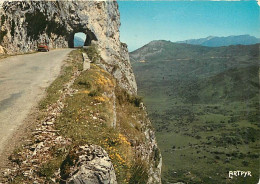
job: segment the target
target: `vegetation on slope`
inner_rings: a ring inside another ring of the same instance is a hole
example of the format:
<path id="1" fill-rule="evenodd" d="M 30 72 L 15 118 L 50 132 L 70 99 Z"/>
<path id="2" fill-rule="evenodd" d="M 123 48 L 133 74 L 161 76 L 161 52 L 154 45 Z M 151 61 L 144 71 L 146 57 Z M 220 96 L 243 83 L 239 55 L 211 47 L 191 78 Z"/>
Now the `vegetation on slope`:
<path id="1" fill-rule="evenodd" d="M 259 158 L 259 138 L 258 133 L 260 129 L 259 124 L 259 84 L 258 51 L 259 45 L 222 47 L 218 48 L 211 48 L 182 44 L 175 44 L 164 41 L 154 41 L 130 54 L 139 89 L 139 94 L 143 96 L 157 134 L 158 144 L 162 152 L 163 160 L 163 182 L 203 183 L 236 183 L 257 183 L 259 168 L 258 164 Z M 228 176 L 228 171 L 252 171 L 252 177 L 235 177 L 231 180 Z"/>
<path id="2" fill-rule="evenodd" d="M 65 84 L 69 82 L 75 73 L 80 72 L 71 87 L 75 93 L 66 96 L 64 103 L 64 107 L 54 123 L 55 131 L 60 136 L 64 137 L 70 143 L 65 145 L 48 147 L 47 155 L 38 156 L 47 158 L 37 158 L 42 161 L 38 163 L 36 170 L 32 170 L 32 175 L 40 181 L 51 182 L 55 181 L 58 182 L 65 179 L 68 174 L 62 165 L 66 158 L 75 158 L 72 156 L 67 156 L 77 147 L 81 145 L 90 144 L 98 145 L 105 149 L 112 161 L 115 170 L 118 183 L 122 184 L 127 183 L 133 184 L 146 183 L 148 179 L 148 166 L 157 159 L 156 154 L 148 160 L 141 159 L 141 154 L 137 147 L 146 145 L 147 143 L 144 134 L 148 127 L 151 128 L 145 112 L 141 105 L 141 98 L 128 94 L 125 90 L 120 88 L 115 80 L 111 75 L 96 64 L 91 64 L 91 68 L 86 71 L 82 71 L 82 58 L 80 50 L 74 50 L 71 54 L 62 70 L 61 74 L 47 90 L 47 96 L 40 104 L 41 113 L 38 119 L 39 123 L 48 113 L 48 108 L 59 99 Z M 32 154 L 30 145 L 39 144 L 39 140 L 32 138 L 32 143 L 28 146 L 24 146 L 18 150 L 11 156 L 11 160 L 18 163 L 21 167 L 26 156 L 24 153 Z M 32 178 L 25 175 L 21 169 L 14 175 L 12 183 L 32 182 Z M 116 125 L 112 126 L 114 114 L 113 110 L 116 110 L 117 116 Z M 61 167 L 61 179 L 56 173 Z M 114 109 L 114 100 L 116 100 L 116 109 Z M 73 161 L 66 160 L 66 163 L 73 163 Z"/>

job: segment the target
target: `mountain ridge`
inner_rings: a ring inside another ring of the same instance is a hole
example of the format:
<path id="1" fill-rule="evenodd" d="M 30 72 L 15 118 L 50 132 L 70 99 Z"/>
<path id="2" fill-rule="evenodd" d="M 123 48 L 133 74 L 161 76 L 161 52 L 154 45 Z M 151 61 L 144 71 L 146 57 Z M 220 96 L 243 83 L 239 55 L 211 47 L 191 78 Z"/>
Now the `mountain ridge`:
<path id="1" fill-rule="evenodd" d="M 145 60 L 149 61 L 149 59 L 155 59 L 152 57 L 156 56 L 156 59 L 164 60 L 179 59 L 193 59 L 197 57 L 202 58 L 210 58 L 208 59 L 221 58 L 236 57 L 240 55 L 244 55 L 252 57 L 258 57 L 259 53 L 258 48 L 260 44 L 256 44 L 245 46 L 247 45 L 234 45 L 218 47 L 209 47 L 205 46 L 188 44 L 184 43 L 177 43 L 169 41 L 163 40 L 154 40 L 134 51 L 130 52 L 130 58 L 132 63 L 138 61 Z"/>
<path id="2" fill-rule="evenodd" d="M 185 43 L 189 44 L 206 46 L 211 47 L 227 46 L 232 45 L 249 45 L 253 44 L 260 43 L 260 38 L 257 38 L 253 36 L 247 34 L 245 35 L 234 35 L 223 37 L 213 36 L 209 36 L 205 38 L 194 39 L 190 39 L 182 41 L 178 41 L 175 43 Z"/>

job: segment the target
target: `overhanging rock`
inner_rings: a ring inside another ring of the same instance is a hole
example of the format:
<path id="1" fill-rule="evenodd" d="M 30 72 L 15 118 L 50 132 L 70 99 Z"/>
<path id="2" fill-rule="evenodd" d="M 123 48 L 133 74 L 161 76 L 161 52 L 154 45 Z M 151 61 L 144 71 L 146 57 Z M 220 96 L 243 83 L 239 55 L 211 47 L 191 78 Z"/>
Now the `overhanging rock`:
<path id="1" fill-rule="evenodd" d="M 117 69 L 114 76 L 118 81 L 120 86 L 126 89 L 131 93 L 136 93 L 137 89 L 136 83 L 129 60 L 128 51 L 126 46 L 120 42 L 119 33 L 120 20 L 117 2 L 113 1 L 13 1 L 15 2 L 5 1 L 0 6 L 0 49 L 2 53 L 4 52 L 9 54 L 29 52 L 37 49 L 37 45 L 42 42 L 48 43 L 50 48 L 62 48 L 73 47 L 74 33 L 81 32 L 85 33 L 87 37 L 85 42 L 85 46 L 90 45 L 93 41 L 96 44 L 101 56 L 105 68 L 112 73 Z"/>

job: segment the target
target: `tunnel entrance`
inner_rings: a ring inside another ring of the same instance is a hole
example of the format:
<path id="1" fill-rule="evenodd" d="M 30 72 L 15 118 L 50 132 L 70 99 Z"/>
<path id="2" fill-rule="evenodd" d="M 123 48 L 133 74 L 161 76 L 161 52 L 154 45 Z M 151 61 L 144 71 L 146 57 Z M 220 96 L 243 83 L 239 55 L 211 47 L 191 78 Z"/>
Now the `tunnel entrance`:
<path id="1" fill-rule="evenodd" d="M 74 32 L 70 34 L 68 40 L 68 44 L 69 48 L 79 47 L 86 46 L 90 46 L 92 41 L 93 40 L 97 41 L 97 39 L 94 33 L 87 29 L 87 30 L 80 32 L 81 31 L 77 32 Z"/>
<path id="2" fill-rule="evenodd" d="M 83 47 L 85 43 L 86 39 L 86 37 L 87 37 L 85 33 L 81 32 L 77 32 L 79 33 L 75 33 L 74 36 L 74 47 Z"/>

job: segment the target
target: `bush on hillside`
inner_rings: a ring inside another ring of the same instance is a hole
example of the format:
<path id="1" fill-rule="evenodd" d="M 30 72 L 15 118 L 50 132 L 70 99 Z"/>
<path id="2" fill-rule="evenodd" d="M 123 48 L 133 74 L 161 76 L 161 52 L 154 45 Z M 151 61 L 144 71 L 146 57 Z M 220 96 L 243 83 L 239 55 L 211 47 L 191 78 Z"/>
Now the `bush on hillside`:
<path id="1" fill-rule="evenodd" d="M 92 45 L 90 46 L 86 49 L 85 50 L 85 51 L 87 54 L 89 58 L 92 62 L 96 62 L 100 60 L 101 56 L 100 57 L 100 53 L 97 47 L 98 46 L 94 44 L 90 44 Z"/>

